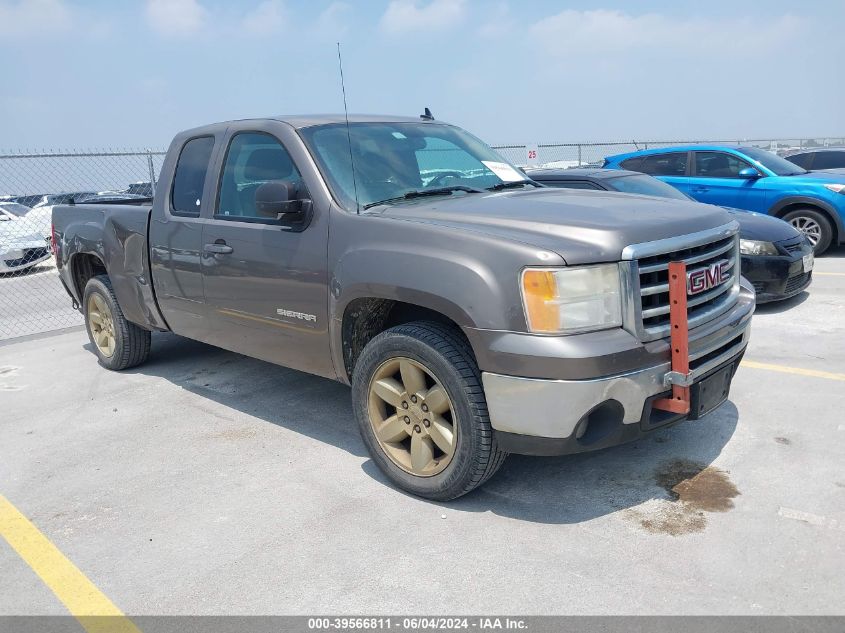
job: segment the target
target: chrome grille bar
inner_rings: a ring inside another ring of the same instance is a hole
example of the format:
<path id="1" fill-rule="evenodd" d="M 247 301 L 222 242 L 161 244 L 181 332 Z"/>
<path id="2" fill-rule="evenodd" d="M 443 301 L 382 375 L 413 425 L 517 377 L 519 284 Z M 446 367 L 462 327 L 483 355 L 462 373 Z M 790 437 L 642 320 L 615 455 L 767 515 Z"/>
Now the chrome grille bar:
<path id="1" fill-rule="evenodd" d="M 688 319 L 690 328 L 696 327 L 719 316 L 734 305 L 739 294 L 739 254 L 738 223 L 733 222 L 711 230 L 628 247 L 623 250 L 623 259 L 630 260 L 630 291 L 634 297 L 631 316 L 633 332 L 643 340 L 655 340 L 669 335 L 669 325 L 668 266 L 670 261 L 682 261 L 688 265 L 688 272 L 703 271 L 719 261 L 728 260 L 729 279 L 715 287 L 702 293 L 690 295 L 688 301 Z"/>

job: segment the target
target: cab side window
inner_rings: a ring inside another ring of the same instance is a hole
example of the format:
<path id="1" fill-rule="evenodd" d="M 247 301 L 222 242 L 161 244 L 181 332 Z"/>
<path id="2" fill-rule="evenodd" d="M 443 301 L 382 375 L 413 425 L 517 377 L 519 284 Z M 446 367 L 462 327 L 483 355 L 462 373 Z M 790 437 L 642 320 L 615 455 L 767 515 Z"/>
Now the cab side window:
<path id="1" fill-rule="evenodd" d="M 638 171 L 651 175 L 658 176 L 685 176 L 687 167 L 688 152 L 674 152 L 670 153 L 643 156 Z"/>
<path id="2" fill-rule="evenodd" d="M 751 166 L 749 163 L 733 155 L 721 152 L 696 152 L 695 176 L 700 177 L 723 178 L 738 178 L 740 171 Z"/>
<path id="3" fill-rule="evenodd" d="M 202 196 L 211 155 L 214 145 L 214 138 L 209 136 L 190 139 L 183 147 L 177 161 L 171 193 L 171 211 L 177 215 L 199 216 Z"/>
<path id="4" fill-rule="evenodd" d="M 237 133 L 231 140 L 226 156 L 219 187 L 218 205 L 215 214 L 216 219 L 269 222 L 276 221 L 275 217 L 270 218 L 259 213 L 256 207 L 256 192 L 261 185 L 273 181 L 285 181 L 290 184 L 289 191 L 295 192 L 290 199 L 307 197 L 301 175 L 284 146 L 274 137 L 268 134 L 255 132 Z"/>

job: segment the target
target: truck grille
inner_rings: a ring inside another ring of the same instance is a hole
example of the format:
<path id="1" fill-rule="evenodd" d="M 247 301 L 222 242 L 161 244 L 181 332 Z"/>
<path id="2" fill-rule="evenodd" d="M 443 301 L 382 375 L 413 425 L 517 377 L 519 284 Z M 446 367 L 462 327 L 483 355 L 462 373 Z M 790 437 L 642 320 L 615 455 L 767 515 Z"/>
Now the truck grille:
<path id="1" fill-rule="evenodd" d="M 688 273 L 707 269 L 712 265 L 726 260 L 728 279 L 702 292 L 688 295 L 688 321 L 691 328 L 710 320 L 726 311 L 736 302 L 739 270 L 738 238 L 735 234 L 728 236 L 714 236 L 713 241 L 644 257 L 635 260 L 633 270 L 639 296 L 638 324 L 641 336 L 648 341 L 669 335 L 669 299 L 668 264 L 673 261 L 686 263 Z"/>

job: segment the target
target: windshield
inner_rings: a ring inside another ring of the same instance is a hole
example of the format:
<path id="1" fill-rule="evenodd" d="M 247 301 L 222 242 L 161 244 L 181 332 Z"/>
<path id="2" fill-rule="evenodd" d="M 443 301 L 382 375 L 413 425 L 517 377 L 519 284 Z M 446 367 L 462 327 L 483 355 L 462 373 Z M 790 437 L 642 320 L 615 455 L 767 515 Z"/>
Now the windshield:
<path id="1" fill-rule="evenodd" d="M 10 214 L 21 217 L 27 214 L 30 210 L 30 208 L 24 205 L 17 203 L 1 203 L 0 208 L 6 211 Z"/>
<path id="2" fill-rule="evenodd" d="M 350 123 L 348 139 L 346 124 L 334 124 L 303 128 L 300 132 L 338 201 L 350 210 L 384 201 L 395 201 L 415 191 L 438 190 L 445 196 L 456 191 L 481 190 L 505 183 L 524 181 L 525 177 L 495 152 L 469 133 L 448 124 L 414 123 Z M 354 181 L 352 175 L 350 153 L 354 164 Z"/>
<path id="3" fill-rule="evenodd" d="M 631 175 L 611 178 L 606 181 L 609 186 L 615 190 L 620 192 L 644 195 L 681 200 L 690 200 L 690 198 L 669 184 L 647 175 Z"/>
<path id="4" fill-rule="evenodd" d="M 743 147 L 738 150 L 746 156 L 779 176 L 789 176 L 809 173 L 806 170 L 785 159 L 780 157 L 773 153 L 768 151 L 753 147 Z"/>

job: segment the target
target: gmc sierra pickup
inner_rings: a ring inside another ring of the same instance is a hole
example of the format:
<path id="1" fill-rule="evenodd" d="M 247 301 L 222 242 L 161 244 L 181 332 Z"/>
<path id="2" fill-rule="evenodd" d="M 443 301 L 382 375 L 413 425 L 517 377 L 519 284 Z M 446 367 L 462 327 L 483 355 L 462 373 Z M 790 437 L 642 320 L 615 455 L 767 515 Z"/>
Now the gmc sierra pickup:
<path id="1" fill-rule="evenodd" d="M 223 122 L 180 133 L 171 143 L 153 199 L 141 204 L 76 204 L 54 209 L 53 240 L 62 283 L 84 316 L 95 353 L 104 367 L 119 370 L 143 363 L 149 354 L 152 331 L 166 331 L 351 385 L 354 416 L 373 459 L 396 486 L 437 501 L 455 498 L 484 483 L 510 453 L 557 455 L 599 449 L 634 439 L 657 428 L 708 413 L 727 399 L 730 382 L 747 344 L 755 293 L 739 276 L 738 226 L 725 211 L 710 205 L 607 192 L 552 189 L 536 184 L 468 132 L 430 118 L 305 116 Z M 669 262 L 687 263 L 688 373 L 671 371 Z M 689 391 L 688 411 L 678 413 L 662 407 L 678 384 Z"/>

